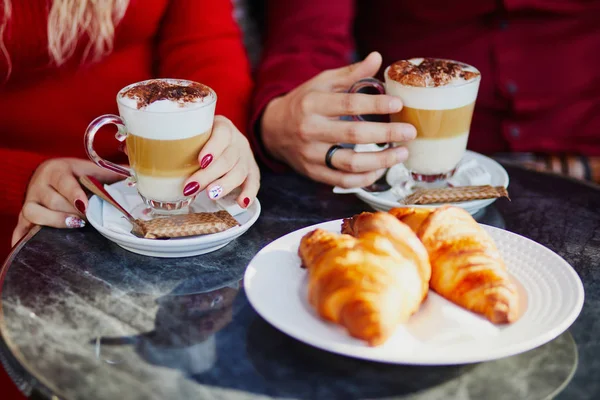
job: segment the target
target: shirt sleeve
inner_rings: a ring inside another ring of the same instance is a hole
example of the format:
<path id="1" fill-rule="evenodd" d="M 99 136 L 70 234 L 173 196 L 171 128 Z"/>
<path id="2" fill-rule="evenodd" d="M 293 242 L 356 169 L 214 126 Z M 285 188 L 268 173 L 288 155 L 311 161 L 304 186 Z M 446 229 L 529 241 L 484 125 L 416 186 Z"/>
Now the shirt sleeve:
<path id="1" fill-rule="evenodd" d="M 259 131 L 260 119 L 265 108 L 271 100 L 288 92 L 326 69 L 338 68 L 349 63 L 353 46 L 351 31 L 354 13 L 353 0 L 335 0 L 331 1 L 315 0 L 287 1 L 279 0 L 266 0 L 266 26 L 262 58 L 256 72 L 256 83 L 255 94 L 248 128 L 250 141 L 255 152 L 262 162 L 272 169 L 279 170 L 283 169 L 283 165 L 268 156 L 262 145 Z"/>
<path id="2" fill-rule="evenodd" d="M 31 177 L 39 165 L 51 157 L 27 151 L 0 148 L 0 178 L 3 182 L 2 189 L 3 213 L 9 215 L 17 215 L 20 211 L 22 207 L 28 185 Z"/>
<path id="3" fill-rule="evenodd" d="M 196 81 L 207 85 L 216 91 L 218 97 L 216 113 L 228 117 L 243 133 L 247 123 L 249 103 L 252 90 L 252 83 L 249 63 L 242 39 L 241 32 L 234 19 L 231 0 L 178 0 L 169 2 L 158 36 L 158 73 L 160 77 L 180 78 Z"/>

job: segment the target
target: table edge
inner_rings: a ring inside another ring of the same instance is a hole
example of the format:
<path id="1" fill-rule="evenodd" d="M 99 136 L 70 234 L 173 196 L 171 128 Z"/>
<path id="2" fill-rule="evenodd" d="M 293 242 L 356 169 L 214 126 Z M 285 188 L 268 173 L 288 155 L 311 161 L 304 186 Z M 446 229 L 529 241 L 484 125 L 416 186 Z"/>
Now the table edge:
<path id="1" fill-rule="evenodd" d="M 1 293 L 6 273 L 13 261 L 16 256 L 29 240 L 35 236 L 41 229 L 43 227 L 37 225 L 30 229 L 27 234 L 16 243 L 12 248 L 10 252 L 0 268 L 0 293 Z M 1 296 L 0 298 L 0 304 L 1 302 Z"/>
<path id="2" fill-rule="evenodd" d="M 0 364 L 7 372 L 7 374 L 22 393 L 26 396 L 32 396 L 35 392 L 39 395 L 43 393 L 43 397 L 57 399 L 63 397 L 55 395 L 60 392 L 44 379 L 31 372 L 34 370 L 24 361 L 24 357 L 10 345 L 12 340 L 6 335 L 4 327 L 4 321 L 2 295 L 2 291 L 6 275 L 12 263 L 17 255 L 28 242 L 38 233 L 42 230 L 42 226 L 36 225 L 14 246 L 0 268 L 0 344 L 3 348 L 4 356 L 1 361 L 5 361 L 4 357 L 8 357 L 12 358 Z M 29 388 L 20 386 L 13 378 L 8 369 L 15 369 L 10 365 L 5 365 L 12 362 L 19 365 L 25 373 L 31 378 Z"/>

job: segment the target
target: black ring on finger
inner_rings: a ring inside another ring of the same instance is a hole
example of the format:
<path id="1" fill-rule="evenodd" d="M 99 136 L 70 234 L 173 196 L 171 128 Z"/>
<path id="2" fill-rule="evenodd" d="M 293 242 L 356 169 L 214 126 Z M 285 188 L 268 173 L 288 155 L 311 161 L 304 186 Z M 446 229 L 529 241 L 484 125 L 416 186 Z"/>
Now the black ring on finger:
<path id="1" fill-rule="evenodd" d="M 325 163 L 327 167 L 333 170 L 337 170 L 337 168 L 333 165 L 331 161 L 333 156 L 336 151 L 343 148 L 342 146 L 338 145 L 332 145 L 328 150 L 325 157 Z"/>

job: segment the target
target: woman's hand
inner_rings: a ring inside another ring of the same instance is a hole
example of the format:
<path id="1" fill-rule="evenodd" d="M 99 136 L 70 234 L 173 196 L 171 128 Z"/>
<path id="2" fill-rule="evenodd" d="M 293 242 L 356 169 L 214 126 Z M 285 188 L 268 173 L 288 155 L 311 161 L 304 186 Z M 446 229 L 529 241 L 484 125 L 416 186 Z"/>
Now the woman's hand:
<path id="1" fill-rule="evenodd" d="M 215 116 L 211 137 L 200 152 L 198 159 L 201 169 L 195 173 L 185 182 L 183 194 L 189 196 L 206 189 L 209 197 L 214 200 L 222 197 L 241 185 L 241 192 L 237 198 L 238 204 L 244 208 L 248 207 L 256 197 L 260 184 L 260 173 L 247 139 L 234 125 L 230 120 L 221 116 Z"/>
<path id="2" fill-rule="evenodd" d="M 338 69 L 325 71 L 285 95 L 270 102 L 266 108 L 261 121 L 262 140 L 267 150 L 276 158 L 287 163 L 299 172 L 315 180 L 343 187 L 358 187 L 370 184 L 380 177 L 382 170 L 402 162 L 407 158 L 408 153 L 405 147 L 389 148 L 379 152 L 356 152 L 350 149 L 339 149 L 330 161 L 337 170 L 329 169 L 325 163 L 325 157 L 328 150 L 332 145 L 342 143 L 363 144 L 376 143 L 405 142 L 416 137 L 416 129 L 411 124 L 371 122 L 343 121 L 338 118 L 342 116 L 369 114 L 388 114 L 400 111 L 402 107 L 401 101 L 396 97 L 385 95 L 351 94 L 345 93 L 352 84 L 361 79 L 375 75 L 380 68 L 382 60 L 379 53 L 372 53 L 361 62 Z"/>
<path id="3" fill-rule="evenodd" d="M 88 203 L 87 197 L 77 180 L 80 176 L 91 175 L 103 182 L 112 182 L 123 178 L 118 175 L 97 166 L 90 161 L 71 158 L 59 158 L 46 161 L 39 166 L 34 173 L 29 183 L 24 204 L 18 218 L 18 224 L 13 232 L 12 241 L 13 246 L 35 225 L 41 225 L 59 228 L 77 228 L 85 226 L 84 216 Z"/>

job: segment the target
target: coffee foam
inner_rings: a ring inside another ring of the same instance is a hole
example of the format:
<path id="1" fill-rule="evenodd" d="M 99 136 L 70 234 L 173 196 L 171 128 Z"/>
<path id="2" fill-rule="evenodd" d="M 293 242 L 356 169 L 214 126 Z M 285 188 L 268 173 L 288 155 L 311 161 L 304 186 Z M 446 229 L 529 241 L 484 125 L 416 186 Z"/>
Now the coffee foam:
<path id="1" fill-rule="evenodd" d="M 201 107 L 215 100 L 217 95 L 208 86 L 192 81 L 172 79 L 153 79 L 130 85 L 119 92 L 119 99 L 126 105 L 133 108 L 144 109 L 150 112 L 173 112 L 196 107 Z"/>
<path id="2" fill-rule="evenodd" d="M 405 106 L 417 109 L 432 110 L 439 110 L 459 108 L 475 102 L 479 87 L 480 79 L 474 79 L 468 82 L 463 81 L 459 84 L 451 84 L 443 86 L 433 87 L 424 87 L 404 85 L 390 78 L 388 73 L 390 67 L 388 67 L 385 72 L 386 93 L 400 98 Z"/>
<path id="3" fill-rule="evenodd" d="M 140 110 L 132 108 L 119 104 L 119 113 L 125 122 L 128 132 L 143 138 L 159 140 L 173 140 L 186 139 L 203 133 L 211 130 L 214 118 L 216 102 L 215 102 L 200 108 L 192 108 L 177 112 L 148 112 L 144 109 Z"/>
<path id="4" fill-rule="evenodd" d="M 387 74 L 389 78 L 402 84 L 407 86 L 428 87 L 453 86 L 460 85 L 479 78 L 480 74 L 478 70 L 471 66 L 456 61 L 430 58 L 413 58 L 406 60 L 401 60 L 394 63 L 389 67 Z"/>
<path id="5" fill-rule="evenodd" d="M 129 132 L 137 136 L 149 139 L 162 140 L 176 140 L 189 138 L 211 130 L 214 118 L 216 103 L 216 96 L 213 91 L 209 89 L 209 94 L 193 101 L 187 101 L 181 102 L 168 99 L 157 100 L 143 107 L 138 108 L 138 102 L 136 98 L 127 97 L 122 95 L 133 85 L 124 89 L 119 93 L 118 100 L 119 113 L 124 120 Z M 169 82 L 188 82 L 173 80 L 163 80 Z M 135 85 L 142 85 L 144 82 Z"/>
<path id="6" fill-rule="evenodd" d="M 161 112 L 165 113 L 174 112 L 179 112 L 202 107 L 209 102 L 202 99 L 192 102 L 187 102 L 181 103 L 170 100 L 159 100 L 140 108 L 138 108 L 138 102 L 135 98 L 121 97 L 119 100 L 123 105 L 134 109 L 139 109 L 148 112 Z"/>

